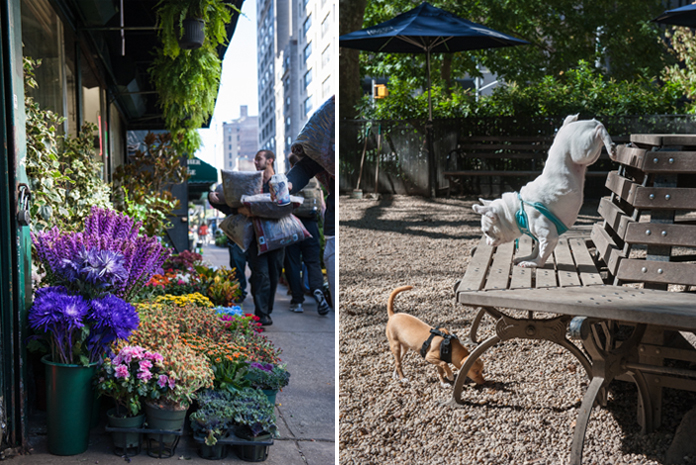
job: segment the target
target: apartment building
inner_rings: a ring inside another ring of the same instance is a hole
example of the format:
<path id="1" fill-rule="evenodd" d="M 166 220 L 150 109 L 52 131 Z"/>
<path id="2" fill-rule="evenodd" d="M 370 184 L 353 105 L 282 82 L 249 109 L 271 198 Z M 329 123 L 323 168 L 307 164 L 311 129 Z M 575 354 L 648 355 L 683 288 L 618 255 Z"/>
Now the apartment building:
<path id="1" fill-rule="evenodd" d="M 248 116 L 248 108 L 246 105 L 240 105 L 240 118 L 231 121 L 223 123 L 223 169 L 230 170 L 254 170 L 253 163 L 254 156 L 258 150 L 259 144 L 259 120 L 258 116 Z"/>

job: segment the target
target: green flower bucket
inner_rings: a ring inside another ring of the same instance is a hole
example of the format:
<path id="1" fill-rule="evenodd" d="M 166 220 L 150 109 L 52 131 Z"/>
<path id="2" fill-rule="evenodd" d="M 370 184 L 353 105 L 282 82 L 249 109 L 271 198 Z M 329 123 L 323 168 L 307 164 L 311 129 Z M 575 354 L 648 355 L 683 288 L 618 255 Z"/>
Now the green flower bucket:
<path id="1" fill-rule="evenodd" d="M 49 360 L 50 356 L 46 355 L 41 359 L 46 367 L 47 401 L 47 428 L 48 450 L 51 454 L 65 456 L 81 454 L 87 450 L 89 443 L 89 434 L 94 395 L 92 380 L 96 372 L 97 367 L 96 363 L 86 366 L 56 363 Z"/>
<path id="2" fill-rule="evenodd" d="M 262 390 L 262 391 L 267 397 L 271 405 L 275 406 L 276 398 L 276 396 L 278 392 L 277 390 Z"/>

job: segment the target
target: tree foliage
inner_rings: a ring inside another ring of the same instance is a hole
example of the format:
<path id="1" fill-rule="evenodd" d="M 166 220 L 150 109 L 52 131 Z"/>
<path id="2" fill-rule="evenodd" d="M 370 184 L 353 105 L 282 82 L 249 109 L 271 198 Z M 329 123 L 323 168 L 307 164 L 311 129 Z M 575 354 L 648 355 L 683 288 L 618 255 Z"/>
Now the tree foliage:
<path id="1" fill-rule="evenodd" d="M 675 27 L 671 31 L 667 33 L 667 38 L 670 42 L 670 51 L 680 62 L 668 67 L 663 72 L 662 77 L 665 81 L 669 82 L 678 87 L 690 101 L 686 106 L 687 113 L 696 113 L 696 104 L 693 102 L 696 98 L 696 34 L 691 28 Z"/>
<path id="2" fill-rule="evenodd" d="M 558 0 L 551 2 L 544 0 L 471 0 L 463 2 L 452 0 L 432 0 L 432 4 L 465 18 L 499 31 L 529 41 L 530 45 L 432 56 L 433 82 L 444 82 L 448 88 L 452 77 L 463 78 L 465 74 L 478 75 L 477 64 L 508 80 L 521 83 L 534 82 L 547 75 L 555 75 L 576 66 L 581 59 L 593 64 L 617 80 L 629 80 L 635 77 L 657 75 L 668 57 L 659 43 L 659 28 L 649 21 L 664 10 L 660 0 L 618 0 L 608 3 L 601 0 Z M 425 87 L 425 55 L 366 53 L 360 55 L 362 71 L 365 75 L 397 77 L 401 79 L 417 77 L 419 87 Z M 418 5 L 421 1 L 407 0 L 370 0 L 366 8 L 363 28 L 385 21 Z"/>
<path id="3" fill-rule="evenodd" d="M 433 118 L 448 118 L 478 116 L 554 116 L 578 113 L 585 115 L 611 115 L 660 114 L 679 112 L 682 99 L 682 84 L 667 82 L 660 86 L 648 78 L 639 77 L 631 81 L 620 81 L 607 77 L 592 67 L 583 60 L 576 67 L 554 76 L 545 76 L 536 82 L 522 86 L 514 83 L 496 88 L 490 96 L 481 96 L 478 100 L 471 91 L 459 89 L 449 92 L 440 84 L 432 86 Z M 403 79 L 393 78 L 390 82 L 390 95 L 372 105 L 368 96 L 364 97 L 360 106 L 361 116 L 367 119 L 427 119 L 427 94 L 413 95 L 415 78 Z"/>

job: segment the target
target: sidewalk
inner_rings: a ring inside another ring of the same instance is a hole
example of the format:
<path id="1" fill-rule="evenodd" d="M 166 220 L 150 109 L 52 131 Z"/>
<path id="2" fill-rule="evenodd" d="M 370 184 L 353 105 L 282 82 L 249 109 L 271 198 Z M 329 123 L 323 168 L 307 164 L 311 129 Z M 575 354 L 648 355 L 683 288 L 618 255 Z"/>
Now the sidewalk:
<path id="1" fill-rule="evenodd" d="M 313 298 L 308 295 L 305 301 L 305 313 L 296 314 L 289 311 L 290 297 L 285 286 L 280 285 L 276 294 L 272 325 L 265 327 L 265 333 L 274 344 L 282 349 L 281 360 L 286 363 L 291 374 L 290 384 L 277 395 L 276 411 L 280 436 L 270 448 L 268 459 L 263 463 L 269 465 L 328 465 L 336 463 L 335 448 L 335 328 L 335 313 L 332 309 L 327 316 L 318 316 Z M 144 450 L 137 456 L 126 459 L 113 454 L 110 435 L 104 431 L 105 414 L 102 410 L 101 423 L 91 431 L 89 451 L 76 456 L 62 457 L 49 454 L 46 449 L 46 439 L 45 412 L 38 412 L 30 417 L 30 442 L 33 448 L 33 454 L 14 457 L 10 463 L 21 465 L 71 464 L 75 463 L 104 465 L 130 463 L 135 464 L 173 464 L 185 459 L 189 463 L 211 463 L 228 464 L 249 463 L 238 459 L 231 448 L 226 459 L 214 462 L 200 458 L 197 452 L 197 446 L 189 436 L 184 436 L 177 448 L 175 456 L 167 459 L 150 458 Z M 219 248 L 212 245 L 204 248 L 203 258 L 214 265 L 229 267 L 229 257 L 227 248 Z M 249 288 L 248 295 L 243 304 L 243 310 L 249 314 L 255 311 Z"/>

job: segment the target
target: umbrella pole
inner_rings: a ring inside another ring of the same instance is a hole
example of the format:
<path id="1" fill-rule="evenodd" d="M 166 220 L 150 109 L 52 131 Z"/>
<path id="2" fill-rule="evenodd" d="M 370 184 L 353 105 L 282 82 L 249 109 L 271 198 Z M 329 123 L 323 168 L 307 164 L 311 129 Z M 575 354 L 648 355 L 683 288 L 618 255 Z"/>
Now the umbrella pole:
<path id="1" fill-rule="evenodd" d="M 364 147 L 363 150 L 361 158 L 359 174 L 356 190 L 360 190 L 360 187 L 363 170 L 364 163 L 366 152 L 367 142 L 368 144 L 369 126 L 367 130 L 366 130 Z"/>
<path id="2" fill-rule="evenodd" d="M 426 127 L 426 145 L 428 152 L 428 186 L 429 196 L 433 199 L 436 195 L 436 169 L 433 138 L 433 126 L 432 113 L 431 90 L 431 75 L 430 50 L 426 50 L 427 70 L 428 103 L 429 118 Z"/>

